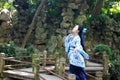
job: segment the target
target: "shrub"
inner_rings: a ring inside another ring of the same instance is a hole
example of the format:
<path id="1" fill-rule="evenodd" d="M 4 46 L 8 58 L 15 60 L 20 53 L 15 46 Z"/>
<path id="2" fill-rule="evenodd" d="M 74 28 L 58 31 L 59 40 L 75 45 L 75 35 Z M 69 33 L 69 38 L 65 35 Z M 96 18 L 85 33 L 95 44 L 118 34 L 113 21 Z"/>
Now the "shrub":
<path id="1" fill-rule="evenodd" d="M 13 42 L 10 42 L 10 44 L 5 43 L 1 43 L 0 46 L 0 53 L 5 53 L 5 56 L 8 57 L 15 57 L 16 55 L 14 44 Z"/>
<path id="2" fill-rule="evenodd" d="M 0 53 L 5 53 L 5 56 L 8 57 L 13 57 L 26 56 L 30 56 L 33 52 L 34 54 L 35 47 L 34 46 L 30 46 L 26 48 L 22 48 L 15 45 L 13 41 L 10 41 L 9 44 L 5 43 L 1 43 L 0 46 Z"/>
<path id="3" fill-rule="evenodd" d="M 103 44 L 99 44 L 98 46 L 97 44 L 93 50 L 94 55 L 95 53 L 99 52 L 99 56 L 100 54 L 102 56 L 104 52 L 105 51 L 107 55 L 111 56 L 109 55 L 111 55 L 111 50 L 107 45 Z"/>
<path id="4" fill-rule="evenodd" d="M 110 70 L 109 71 L 111 75 L 111 77 L 115 77 L 116 78 L 118 76 L 120 76 L 120 61 L 116 59 L 117 60 L 110 61 Z"/>

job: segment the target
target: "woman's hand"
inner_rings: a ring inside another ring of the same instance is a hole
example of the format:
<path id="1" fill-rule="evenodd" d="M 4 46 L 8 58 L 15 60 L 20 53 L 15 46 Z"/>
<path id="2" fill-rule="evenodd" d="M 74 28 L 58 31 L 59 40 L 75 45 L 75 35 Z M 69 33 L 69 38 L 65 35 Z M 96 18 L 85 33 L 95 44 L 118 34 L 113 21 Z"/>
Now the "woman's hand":
<path id="1" fill-rule="evenodd" d="M 77 48 L 75 48 L 74 51 L 76 54 L 78 52 Z"/>

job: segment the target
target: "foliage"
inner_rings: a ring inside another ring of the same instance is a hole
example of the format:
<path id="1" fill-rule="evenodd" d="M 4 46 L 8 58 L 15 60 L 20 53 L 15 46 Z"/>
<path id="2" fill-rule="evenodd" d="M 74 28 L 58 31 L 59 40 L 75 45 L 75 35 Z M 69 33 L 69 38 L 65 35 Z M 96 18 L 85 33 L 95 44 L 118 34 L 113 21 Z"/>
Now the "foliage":
<path id="1" fill-rule="evenodd" d="M 5 53 L 6 57 L 15 57 L 16 55 L 15 48 L 13 43 L 8 44 L 6 43 L 2 43 L 4 44 L 0 44 L 0 51 L 1 53 Z"/>
<path id="2" fill-rule="evenodd" d="M 111 50 L 107 45 L 103 44 L 98 44 L 98 46 L 97 44 L 93 50 L 94 54 L 95 53 L 99 52 L 100 55 L 103 55 L 104 51 L 109 55 L 111 55 Z"/>
<path id="3" fill-rule="evenodd" d="M 8 57 L 14 57 L 25 56 L 29 56 L 35 52 L 35 47 L 34 46 L 30 46 L 24 49 L 19 47 L 15 45 L 13 41 L 10 41 L 9 44 L 5 43 L 0 44 L 0 51 L 1 53 L 5 53 L 5 56 Z"/>
<path id="4" fill-rule="evenodd" d="M 115 49 L 118 50 L 120 49 L 118 48 L 120 48 L 118 44 L 119 44 L 119 28 L 120 20 L 119 16 L 120 18 L 119 7 L 120 1 L 118 0 L 104 0 L 103 5 L 101 9 L 102 9 L 100 14 L 95 16 L 92 16 L 92 12 L 94 7 L 97 0 L 92 0 L 90 3 L 90 0 L 87 0 L 89 5 L 89 7 L 87 11 L 86 12 L 86 16 L 87 18 L 85 22 L 84 23 L 84 27 L 85 25 L 88 29 L 87 34 L 88 32 L 87 38 L 91 38 L 90 39 L 92 38 L 94 43 L 91 44 L 95 44 L 95 42 L 94 41 L 96 41 L 96 43 L 102 43 L 106 44 L 113 43 L 110 46 Z M 109 10 L 112 9 L 113 7 L 116 12 L 112 11 Z M 112 54 L 111 52 L 111 56 L 113 56 Z M 114 37 L 111 37 L 112 36 Z M 112 60 L 112 57 L 111 58 Z"/>
<path id="5" fill-rule="evenodd" d="M 23 56 L 31 56 L 35 51 L 34 52 L 35 48 L 35 47 L 31 45 L 32 46 L 30 46 L 26 48 L 22 48 L 18 47 L 14 48 L 16 49 L 16 57 Z"/>
<path id="6" fill-rule="evenodd" d="M 110 62 L 110 66 L 109 71 L 112 77 L 115 78 L 119 76 L 120 76 L 120 59 L 119 61 L 120 57 L 119 51 L 115 51 L 117 50 L 111 52 L 113 53 L 111 56 Z"/>
<path id="7" fill-rule="evenodd" d="M 84 20 L 84 25 L 89 29 L 87 30 L 92 32 L 88 32 L 91 33 L 93 32 L 91 31 L 95 31 L 102 36 L 106 36 L 105 33 L 106 35 L 106 31 L 109 31 L 107 30 L 112 29 L 110 28 L 116 24 L 117 26 L 116 22 L 117 23 L 114 19 L 109 16 L 109 15 L 102 13 L 102 14 L 95 16 L 87 16 L 87 18 L 85 22 Z M 92 34 L 88 34 L 89 36 L 88 37 Z M 91 37 L 90 36 L 90 38 L 91 38 Z"/>
<path id="8" fill-rule="evenodd" d="M 60 12 L 60 10 L 58 6 L 57 5 L 58 0 L 48 0 L 48 4 L 47 7 L 48 5 L 47 9 L 48 13 L 53 16 L 56 16 L 57 17 Z"/>
<path id="9" fill-rule="evenodd" d="M 110 2 L 109 0 L 108 6 L 102 8 L 102 11 L 105 13 L 110 13 L 108 12 L 113 13 L 120 13 L 120 1 L 112 1 Z"/>
<path id="10" fill-rule="evenodd" d="M 115 52 L 111 51 L 111 50 L 107 45 L 103 44 L 99 44 L 98 46 L 97 44 L 93 50 L 94 54 L 95 53 L 99 52 L 99 55 L 103 55 L 104 50 L 107 54 L 108 54 L 110 62 L 109 61 L 110 65 L 109 71 L 112 77 L 119 76 L 120 76 L 120 65 L 119 54 L 118 54 Z"/>
<path id="11" fill-rule="evenodd" d="M 94 54 L 95 53 L 99 52 L 99 55 L 103 55 L 104 50 L 108 55 L 109 59 L 109 67 L 110 65 L 109 70 L 109 71 L 111 75 L 111 77 L 117 78 L 116 77 L 116 76 L 120 76 L 120 65 L 119 54 L 118 54 L 114 51 L 115 52 L 111 51 L 111 50 L 107 45 L 103 44 L 99 44 L 98 46 L 97 44 L 93 50 Z"/>
<path id="12" fill-rule="evenodd" d="M 9 0 L 5 1 L 7 0 L 2 0 L 0 3 L 0 10 L 5 9 L 15 9 L 13 6 L 13 1 L 15 0 Z"/>
<path id="13" fill-rule="evenodd" d="M 101 14 L 97 16 L 92 16 L 89 18 L 91 22 L 90 21 L 91 25 L 95 26 L 93 25 L 98 25 L 100 27 L 104 27 L 108 25 L 113 25 L 115 22 L 110 16 L 102 13 L 103 14 Z"/>
<path id="14" fill-rule="evenodd" d="M 116 76 L 120 76 L 120 61 L 116 59 L 110 62 L 110 70 L 109 70 L 111 75 L 115 77 Z"/>
<path id="15" fill-rule="evenodd" d="M 86 12 L 87 15 L 92 13 L 94 7 L 97 1 L 98 0 L 86 0 L 88 5 L 89 5 L 89 7 L 87 11 Z"/>

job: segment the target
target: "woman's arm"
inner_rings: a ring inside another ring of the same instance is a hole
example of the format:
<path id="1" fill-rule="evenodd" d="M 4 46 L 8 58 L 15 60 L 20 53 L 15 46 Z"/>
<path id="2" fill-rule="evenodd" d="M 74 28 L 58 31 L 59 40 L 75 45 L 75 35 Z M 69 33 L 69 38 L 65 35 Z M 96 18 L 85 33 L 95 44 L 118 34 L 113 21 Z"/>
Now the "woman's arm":
<path id="1" fill-rule="evenodd" d="M 89 59 L 89 55 L 84 51 L 80 41 L 81 41 L 79 37 L 77 38 L 76 39 L 76 44 L 75 42 L 76 46 L 74 50 L 76 54 L 77 52 L 81 54 L 85 59 Z"/>

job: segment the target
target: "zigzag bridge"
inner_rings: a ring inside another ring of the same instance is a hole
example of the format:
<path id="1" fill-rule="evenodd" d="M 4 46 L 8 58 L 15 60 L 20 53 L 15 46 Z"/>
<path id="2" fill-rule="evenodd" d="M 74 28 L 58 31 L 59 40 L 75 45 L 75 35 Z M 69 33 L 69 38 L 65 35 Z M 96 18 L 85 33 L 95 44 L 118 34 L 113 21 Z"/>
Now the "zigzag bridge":
<path id="1" fill-rule="evenodd" d="M 75 80 L 75 75 L 73 74 L 69 74 L 68 69 L 69 71 L 69 67 L 65 58 L 62 57 L 62 58 L 57 57 L 57 56 L 54 58 L 47 57 L 47 53 L 45 50 L 42 56 L 41 56 L 37 54 L 33 54 L 32 56 L 20 56 L 15 58 L 13 57 L 5 57 L 5 55 L 4 53 L 0 53 L 0 75 L 3 76 L 10 78 L 13 80 Z M 88 80 L 101 80 L 106 79 L 104 80 L 109 80 L 109 76 L 110 76 L 108 72 L 109 67 L 108 66 L 108 58 L 105 54 L 103 57 L 103 64 L 99 64 L 94 62 L 90 60 L 88 61 L 86 61 L 86 67 L 85 69 L 87 73 Z M 1 76 L 0 80 L 4 80 Z"/>

